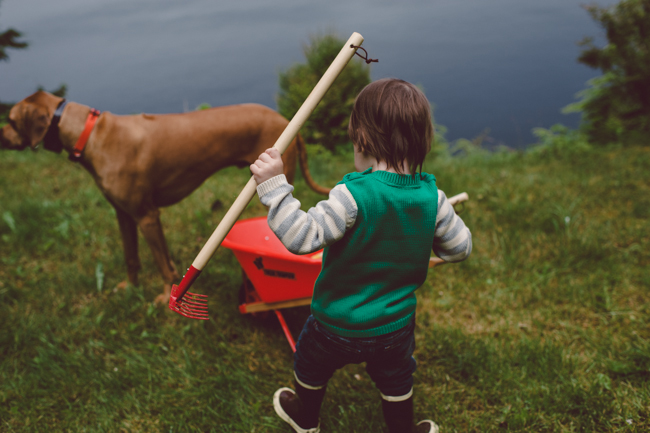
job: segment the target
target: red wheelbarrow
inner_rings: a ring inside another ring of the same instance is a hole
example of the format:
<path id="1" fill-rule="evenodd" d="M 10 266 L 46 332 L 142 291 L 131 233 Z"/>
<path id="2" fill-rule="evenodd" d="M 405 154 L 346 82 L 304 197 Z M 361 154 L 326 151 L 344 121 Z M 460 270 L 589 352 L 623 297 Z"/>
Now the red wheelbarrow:
<path id="1" fill-rule="evenodd" d="M 280 323 L 291 348 L 295 353 L 295 342 L 279 309 L 309 305 L 312 297 L 314 284 L 321 270 L 322 260 L 322 250 L 306 255 L 296 255 L 288 251 L 269 227 L 265 216 L 237 221 L 220 245 L 232 250 L 242 269 L 242 283 L 239 309 L 242 314 L 274 311 Z"/>
<path id="2" fill-rule="evenodd" d="M 321 270 L 322 264 L 322 250 L 306 255 L 296 255 L 288 251 L 268 226 L 266 216 L 237 221 L 233 226 L 221 245 L 232 250 L 242 269 L 242 285 L 240 291 L 240 302 L 239 309 L 241 314 L 257 313 L 272 311 L 276 314 L 285 335 L 293 351 L 295 352 L 295 342 L 280 309 L 310 305 L 315 282 Z M 449 198 L 450 203 L 454 205 L 469 199 L 465 192 Z M 431 257 L 429 268 L 445 263 L 441 258 Z"/>

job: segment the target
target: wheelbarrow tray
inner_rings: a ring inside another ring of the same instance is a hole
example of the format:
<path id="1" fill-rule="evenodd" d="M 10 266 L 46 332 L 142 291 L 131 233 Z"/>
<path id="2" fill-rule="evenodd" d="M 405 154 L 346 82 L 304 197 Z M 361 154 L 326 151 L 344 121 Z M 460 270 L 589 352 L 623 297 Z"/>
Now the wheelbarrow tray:
<path id="1" fill-rule="evenodd" d="M 322 250 L 305 255 L 297 255 L 289 252 L 269 227 L 265 216 L 237 221 L 222 243 L 224 247 L 231 249 L 259 298 L 259 303 L 267 304 L 267 308 L 259 304 L 257 309 L 251 304 L 252 309 L 242 312 L 250 312 L 267 310 L 309 304 L 313 293 L 314 284 L 322 268 Z"/>

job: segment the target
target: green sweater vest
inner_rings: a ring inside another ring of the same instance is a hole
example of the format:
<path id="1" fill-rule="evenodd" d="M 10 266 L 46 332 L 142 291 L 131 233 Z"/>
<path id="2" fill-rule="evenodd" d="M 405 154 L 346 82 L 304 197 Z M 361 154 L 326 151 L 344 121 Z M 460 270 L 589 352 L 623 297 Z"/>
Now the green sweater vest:
<path id="1" fill-rule="evenodd" d="M 434 239 L 438 200 L 438 190 L 433 175 L 423 173 L 414 177 L 369 169 L 362 173 L 347 174 L 340 183 L 344 183 L 356 201 L 358 211 L 355 223 L 339 241 L 324 249 L 322 270 L 315 284 L 311 308 L 313 316 L 333 333 L 347 337 L 368 337 L 381 335 L 398 330 L 407 325 L 415 313 L 416 299 L 414 292 L 425 281 Z"/>

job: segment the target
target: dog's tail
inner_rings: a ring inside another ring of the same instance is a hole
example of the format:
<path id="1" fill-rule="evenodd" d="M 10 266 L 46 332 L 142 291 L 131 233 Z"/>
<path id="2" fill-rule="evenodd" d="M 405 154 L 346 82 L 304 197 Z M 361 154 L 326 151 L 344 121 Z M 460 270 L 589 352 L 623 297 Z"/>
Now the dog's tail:
<path id="1" fill-rule="evenodd" d="M 307 184 L 310 188 L 318 193 L 328 195 L 331 189 L 323 187 L 317 184 L 311 176 L 309 171 L 307 159 L 307 153 L 305 145 L 303 140 L 300 134 L 297 134 L 296 138 L 296 142 L 298 153 L 300 167 L 302 171 L 303 176 Z"/>

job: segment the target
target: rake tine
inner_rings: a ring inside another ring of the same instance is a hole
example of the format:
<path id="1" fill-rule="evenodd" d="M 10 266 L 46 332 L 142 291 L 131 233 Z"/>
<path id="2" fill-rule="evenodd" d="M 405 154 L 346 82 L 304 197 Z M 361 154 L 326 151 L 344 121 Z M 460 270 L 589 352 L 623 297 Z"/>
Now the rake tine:
<path id="1" fill-rule="evenodd" d="M 176 302 L 186 304 L 190 306 L 202 307 L 207 308 L 207 304 L 203 302 L 195 302 L 190 299 L 185 298 L 182 300 Z"/>
<path id="2" fill-rule="evenodd" d="M 185 317 L 198 320 L 209 320 L 209 317 L 205 316 L 198 316 L 190 313 L 186 313 L 181 311 L 177 311 L 177 313 Z"/>
<path id="3" fill-rule="evenodd" d="M 205 320 L 209 320 L 209 316 L 206 311 L 197 311 L 190 308 L 182 304 L 177 303 L 172 310 L 186 317 L 196 319 Z"/>
<path id="4" fill-rule="evenodd" d="M 207 305 L 203 304 L 197 304 L 190 302 L 182 302 L 182 305 L 184 305 L 188 307 L 189 308 L 194 308 L 207 310 Z"/>
<path id="5" fill-rule="evenodd" d="M 183 316 L 187 318 L 198 320 L 209 320 L 208 318 L 198 317 L 184 314 L 180 314 Z"/>
<path id="6" fill-rule="evenodd" d="M 187 302 L 185 299 L 181 301 L 176 303 L 177 307 L 182 308 L 190 310 L 205 310 L 202 312 L 207 312 L 207 305 L 197 305 L 191 302 Z"/>
<path id="7" fill-rule="evenodd" d="M 190 307 L 195 307 L 201 309 L 206 309 L 208 308 L 206 304 L 198 303 L 191 302 L 184 299 L 182 302 L 182 304 L 187 305 Z"/>
<path id="8" fill-rule="evenodd" d="M 193 294 L 187 293 L 183 299 L 180 301 L 190 300 L 194 302 L 201 303 L 207 303 L 207 299 L 205 298 L 198 298 L 191 295 Z"/>
<path id="9" fill-rule="evenodd" d="M 206 318 L 206 320 L 209 316 L 207 314 L 194 311 L 190 310 L 185 310 L 181 309 L 181 312 L 187 315 L 198 318 Z"/>
<path id="10" fill-rule="evenodd" d="M 204 313 L 208 314 L 208 311 L 207 307 L 196 307 L 189 305 L 184 305 L 183 303 L 182 308 L 186 310 Z"/>
<path id="11" fill-rule="evenodd" d="M 207 316 L 203 314 L 196 314 L 189 311 L 178 311 L 181 315 L 186 317 L 190 317 L 193 319 L 201 319 L 208 320 L 208 316 Z"/>
<path id="12" fill-rule="evenodd" d="M 185 298 L 180 301 L 177 301 L 177 304 L 186 306 L 190 308 L 194 308 L 195 307 L 201 309 L 207 309 L 207 303 L 201 302 L 195 302 L 190 299 Z"/>
<path id="13" fill-rule="evenodd" d="M 205 295 L 200 296 L 200 297 L 195 294 L 191 292 L 187 292 L 184 298 L 182 299 L 189 299 L 199 302 L 207 303 L 207 296 Z"/>

